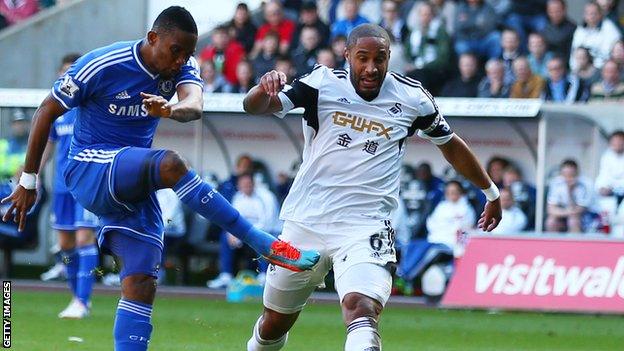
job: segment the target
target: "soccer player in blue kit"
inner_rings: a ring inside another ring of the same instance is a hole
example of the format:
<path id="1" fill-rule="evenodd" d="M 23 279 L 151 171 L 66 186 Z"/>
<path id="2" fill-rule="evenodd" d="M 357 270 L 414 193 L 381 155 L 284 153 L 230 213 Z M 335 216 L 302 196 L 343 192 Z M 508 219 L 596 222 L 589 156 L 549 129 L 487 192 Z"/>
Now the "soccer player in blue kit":
<path id="1" fill-rule="evenodd" d="M 52 226 L 58 233 L 63 261 L 66 268 L 67 279 L 73 298 L 69 305 L 58 316 L 62 318 L 80 319 L 85 317 L 89 314 L 90 306 L 90 298 L 99 256 L 95 241 L 94 232 L 98 225 L 96 216 L 85 209 L 77 203 L 67 188 L 62 173 L 69 160 L 67 156 L 69 153 L 77 109 L 72 109 L 55 120 L 51 129 L 47 146 L 43 156 L 42 167 L 47 161 L 49 153 L 54 150 L 55 171 L 53 179 L 53 206 L 54 220 Z M 63 58 L 59 76 L 64 75 L 71 65 L 78 59 L 80 55 L 72 54 Z"/>
<path id="2" fill-rule="evenodd" d="M 98 235 L 98 242 L 102 250 L 115 256 L 120 265 L 122 295 L 118 304 L 113 334 L 116 351 L 147 350 L 152 329 L 151 317 L 156 288 L 155 282 L 163 248 L 163 222 L 154 190 L 171 187 L 187 206 L 248 244 L 271 263 L 297 271 L 311 269 L 319 259 L 319 252 L 298 250 L 289 244 L 253 227 L 217 192 L 206 183 L 174 151 L 149 149 L 160 118 L 169 118 L 182 122 L 200 119 L 203 105 L 202 86 L 197 63 L 192 56 L 197 42 L 197 27 L 191 14 L 182 7 L 172 6 L 160 13 L 146 37 L 137 41 L 116 43 L 90 52 L 83 56 L 54 84 L 51 94 L 45 98 L 35 114 L 27 151 L 25 167 L 16 190 L 1 202 L 13 202 L 3 221 L 13 218 L 23 230 L 26 215 L 36 198 L 36 175 L 52 122 L 72 108 L 77 111 L 73 137 L 64 174 L 67 187 L 79 203 L 99 217 L 101 228 Z M 175 92 L 179 98 L 177 103 L 169 103 Z"/>

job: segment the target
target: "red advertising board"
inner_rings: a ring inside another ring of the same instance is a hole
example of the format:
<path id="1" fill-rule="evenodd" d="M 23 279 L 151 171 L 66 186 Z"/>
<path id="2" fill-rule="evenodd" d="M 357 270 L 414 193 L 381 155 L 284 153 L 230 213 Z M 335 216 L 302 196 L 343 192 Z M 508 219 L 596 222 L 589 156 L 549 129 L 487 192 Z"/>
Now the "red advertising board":
<path id="1" fill-rule="evenodd" d="M 470 239 L 464 255 L 458 263 L 454 274 L 442 302 L 442 306 L 490 308 L 624 313 L 624 241 L 554 238 L 483 236 L 475 236 Z"/>

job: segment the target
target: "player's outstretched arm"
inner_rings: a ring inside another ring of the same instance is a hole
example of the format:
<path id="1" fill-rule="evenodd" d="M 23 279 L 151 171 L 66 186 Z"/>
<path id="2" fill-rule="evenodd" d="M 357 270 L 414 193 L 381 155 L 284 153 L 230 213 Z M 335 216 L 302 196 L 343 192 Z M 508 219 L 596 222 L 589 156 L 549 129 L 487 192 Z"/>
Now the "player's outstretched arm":
<path id="1" fill-rule="evenodd" d="M 31 131 L 29 137 L 24 170 L 20 178 L 19 184 L 15 189 L 11 195 L 1 201 L 3 203 L 11 202 L 11 206 L 4 216 L 3 221 L 9 221 L 12 217 L 18 225 L 18 230 L 23 232 L 27 212 L 31 208 L 35 201 L 37 196 L 36 191 L 36 185 L 37 173 L 39 169 L 43 152 L 46 146 L 51 126 L 55 119 L 66 112 L 66 109 L 55 99 L 49 94 L 44 100 L 36 111 L 33 117 Z"/>
<path id="2" fill-rule="evenodd" d="M 286 83 L 286 74 L 273 70 L 263 75 L 258 85 L 257 85 L 250 90 L 245 97 L 243 103 L 244 109 L 247 113 L 255 115 L 268 114 L 274 113 L 282 110 L 282 105 L 278 95 Z"/>
<path id="3" fill-rule="evenodd" d="M 485 231 L 491 231 L 498 225 L 502 217 L 502 210 L 497 189 L 473 153 L 463 140 L 455 134 L 450 141 L 444 144 L 438 146 L 446 159 L 457 171 L 485 192 L 488 199 L 484 210 L 478 222 L 478 226 Z"/>
<path id="4" fill-rule="evenodd" d="M 200 119 L 203 111 L 203 96 L 201 88 L 195 84 L 183 84 L 178 86 L 177 90 L 178 99 L 177 103 L 172 104 L 162 96 L 154 95 L 141 92 L 143 98 L 142 102 L 146 108 L 150 116 L 164 118 L 169 118 L 181 122 L 187 122 Z"/>

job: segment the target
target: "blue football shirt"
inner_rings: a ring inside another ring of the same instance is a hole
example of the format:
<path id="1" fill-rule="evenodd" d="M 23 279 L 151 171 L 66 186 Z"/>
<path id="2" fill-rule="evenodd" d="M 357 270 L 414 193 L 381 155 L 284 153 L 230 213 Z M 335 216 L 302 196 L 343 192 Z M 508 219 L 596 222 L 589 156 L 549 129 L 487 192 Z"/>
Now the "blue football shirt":
<path id="1" fill-rule="evenodd" d="M 53 189 L 55 193 L 65 193 L 69 192 L 66 186 L 62 173 L 66 166 L 69 160 L 68 156 L 73 134 L 74 124 L 77 112 L 76 109 L 73 109 L 56 119 L 50 132 L 49 140 L 55 143 L 55 172 L 53 182 Z"/>
<path id="2" fill-rule="evenodd" d="M 68 157 L 80 161 L 98 162 L 98 155 L 80 152 L 85 149 L 100 150 L 110 150 L 128 146 L 150 148 L 160 119 L 148 115 L 146 108 L 142 104 L 141 92 L 159 95 L 169 100 L 176 93 L 176 87 L 182 84 L 195 84 L 203 88 L 197 61 L 192 57 L 182 67 L 180 72 L 173 78 L 165 79 L 148 71 L 138 51 L 143 40 L 117 43 L 91 51 L 80 58 L 71 66 L 67 73 L 57 80 L 52 89 L 52 96 L 67 109 L 76 108 L 75 126 Z"/>

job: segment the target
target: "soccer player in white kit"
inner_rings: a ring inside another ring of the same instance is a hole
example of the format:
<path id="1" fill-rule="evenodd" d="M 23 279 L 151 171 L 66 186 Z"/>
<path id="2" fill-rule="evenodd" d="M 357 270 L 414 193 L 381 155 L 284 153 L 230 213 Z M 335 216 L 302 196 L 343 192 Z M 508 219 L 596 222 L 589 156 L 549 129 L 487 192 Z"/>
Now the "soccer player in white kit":
<path id="1" fill-rule="evenodd" d="M 285 222 L 281 239 L 304 249 L 316 249 L 322 254 L 316 270 L 296 273 L 271 265 L 268 272 L 264 293 L 264 312 L 253 328 L 253 334 L 247 345 L 249 351 L 281 349 L 287 341 L 288 331 L 293 325 L 311 293 L 319 286 L 330 269 L 334 269 L 335 285 L 339 296 L 347 332 L 345 351 L 381 351 L 381 338 L 376 327 L 380 314 L 390 295 L 392 279 L 390 268 L 396 261 L 391 213 L 398 205 L 400 171 L 407 137 L 417 134 L 437 145 L 446 159 L 456 170 L 482 189 L 489 200 L 479 221 L 479 227 L 487 231 L 494 229 L 502 217 L 498 190 L 463 140 L 452 131 L 440 113 L 432 97 L 417 81 L 392 72 L 387 72 L 390 40 L 385 30 L 375 24 L 364 24 L 355 28 L 349 36 L 345 53 L 350 69 L 344 70 L 318 66 L 310 73 L 287 85 L 284 73 L 272 71 L 265 74 L 244 100 L 245 110 L 251 114 L 274 114 L 280 118 L 293 108 L 302 107 L 305 143 L 303 162 L 282 208 L 281 217 Z"/>

